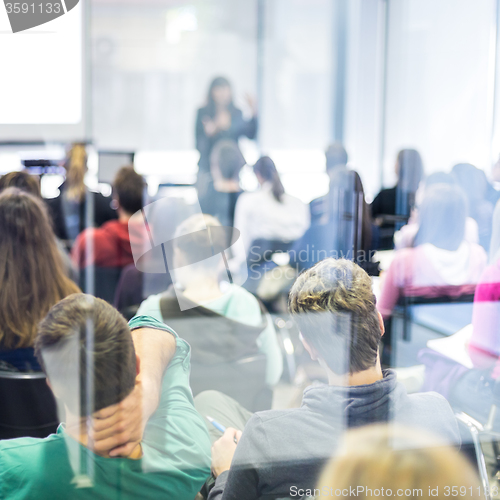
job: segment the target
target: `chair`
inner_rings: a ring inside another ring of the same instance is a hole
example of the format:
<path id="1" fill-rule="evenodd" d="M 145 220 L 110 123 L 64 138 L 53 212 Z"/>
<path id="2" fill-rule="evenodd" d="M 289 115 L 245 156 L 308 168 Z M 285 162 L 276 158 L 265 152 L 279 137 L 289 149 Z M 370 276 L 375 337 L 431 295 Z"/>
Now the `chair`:
<path id="1" fill-rule="evenodd" d="M 398 312 L 403 316 L 403 339 L 408 342 L 411 338 L 411 333 L 409 327 L 412 320 L 412 312 L 416 306 L 435 306 L 439 305 L 443 306 L 451 304 L 472 304 L 474 300 L 474 287 L 462 294 L 463 287 L 451 286 L 434 287 L 436 291 L 434 296 L 413 295 L 401 297 L 398 303 Z M 453 333 L 471 322 L 471 317 L 466 317 L 463 324 L 453 325 L 451 332 L 444 332 L 445 335 Z M 445 309 L 441 307 L 441 314 L 447 315 Z M 452 320 L 452 318 L 446 318 L 447 321 Z M 456 310 L 453 314 L 456 316 Z M 440 328 L 432 328 L 438 330 Z M 435 323 L 435 321 L 430 322 Z"/>
<path id="2" fill-rule="evenodd" d="M 393 240 L 395 232 L 408 223 L 409 216 L 403 215 L 382 214 L 376 218 L 379 220 L 379 229 L 377 233 L 377 241 L 375 247 L 378 250 L 390 250 L 394 248 L 394 244 Z"/>
<path id="3" fill-rule="evenodd" d="M 79 283 L 83 292 L 88 293 L 104 300 L 111 304 L 114 303 L 115 292 L 119 281 L 122 270 L 122 267 L 107 267 L 90 266 L 80 270 Z"/>
<path id="4" fill-rule="evenodd" d="M 42 373 L 8 372 L 0 372 L 0 411 L 0 439 L 8 439 L 22 437 L 36 437 L 43 438 L 56 431 L 59 424 L 55 399 L 50 389 L 46 383 L 46 376 Z"/>
<path id="5" fill-rule="evenodd" d="M 222 362 L 214 364 L 205 364 L 198 362 L 192 362 L 191 369 L 190 385 L 194 396 L 206 390 L 217 390 L 231 397 L 252 412 L 270 409 L 272 405 L 272 391 L 265 382 L 266 366 L 266 356 L 260 353 L 234 361 Z"/>

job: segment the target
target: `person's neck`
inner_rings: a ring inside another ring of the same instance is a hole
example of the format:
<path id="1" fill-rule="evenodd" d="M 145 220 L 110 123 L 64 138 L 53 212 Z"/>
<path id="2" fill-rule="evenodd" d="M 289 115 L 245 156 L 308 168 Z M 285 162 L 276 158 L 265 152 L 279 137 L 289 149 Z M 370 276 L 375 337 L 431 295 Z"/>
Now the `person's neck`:
<path id="1" fill-rule="evenodd" d="M 214 186 L 215 190 L 219 192 L 230 193 L 239 192 L 240 190 L 239 181 L 232 179 L 218 179 L 214 181 Z"/>
<path id="2" fill-rule="evenodd" d="M 188 284 L 183 292 L 184 296 L 193 302 L 200 304 L 212 301 L 222 296 L 223 295 L 221 291 L 217 280 L 212 280 L 202 279 L 200 280 L 193 280 Z"/>
<path id="3" fill-rule="evenodd" d="M 329 385 L 340 386 L 352 386 L 369 385 L 383 379 L 383 375 L 381 365 L 379 359 L 377 359 L 376 365 L 366 370 L 349 374 L 341 375 L 336 374 L 328 368 L 326 368 L 327 372 Z"/>
<path id="4" fill-rule="evenodd" d="M 72 413 L 66 408 L 66 419 L 64 430 L 72 439 L 78 442 L 88 449 L 92 450 L 92 444 L 88 434 L 88 426 L 86 417 L 78 417 Z M 142 458 L 142 449 L 141 444 L 138 444 L 126 458 L 136 460 Z"/>
<path id="5" fill-rule="evenodd" d="M 128 223 L 132 215 L 120 208 L 119 207 L 117 211 L 118 215 L 118 221 L 124 223 Z"/>

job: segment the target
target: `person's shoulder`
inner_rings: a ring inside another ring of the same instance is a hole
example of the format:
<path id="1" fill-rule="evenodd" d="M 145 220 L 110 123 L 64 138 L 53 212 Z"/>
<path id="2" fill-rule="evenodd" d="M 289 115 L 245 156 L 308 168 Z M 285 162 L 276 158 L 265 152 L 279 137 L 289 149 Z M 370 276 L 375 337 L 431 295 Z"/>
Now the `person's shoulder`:
<path id="1" fill-rule="evenodd" d="M 238 198 L 236 202 L 236 208 L 241 211 L 242 207 L 246 210 L 248 210 L 256 206 L 256 203 L 259 198 L 262 197 L 262 193 L 259 189 L 258 191 L 248 192 L 242 191 Z"/>
<path id="2" fill-rule="evenodd" d="M 422 392 L 424 393 L 405 394 L 404 402 L 396 411 L 399 409 L 400 413 L 396 413 L 396 418 L 410 424 L 417 426 L 426 428 L 436 434 L 447 438 L 451 443 L 459 443 L 460 439 L 457 420 L 449 403 L 442 395 L 435 392 Z"/>
<path id="3" fill-rule="evenodd" d="M 278 426 L 286 425 L 287 420 L 295 422 L 298 418 L 302 419 L 303 414 L 308 411 L 304 407 L 299 408 L 281 409 L 259 411 L 253 414 L 246 427 L 251 423 L 251 427 L 255 427 L 264 426 L 264 427 L 277 425 Z"/>
<path id="4" fill-rule="evenodd" d="M 247 303 L 255 304 L 255 305 L 259 306 L 258 301 L 254 295 L 241 286 L 234 284 L 228 284 L 224 292 L 227 296 L 233 300 L 240 301 Z"/>
<path id="5" fill-rule="evenodd" d="M 59 434 L 53 434 L 45 438 L 19 438 L 0 441 L 0 470 L 4 471 L 18 466 L 24 469 L 30 469 L 36 466 L 37 462 L 44 460 L 47 455 L 52 453 L 61 454 L 65 449 L 64 438 Z"/>

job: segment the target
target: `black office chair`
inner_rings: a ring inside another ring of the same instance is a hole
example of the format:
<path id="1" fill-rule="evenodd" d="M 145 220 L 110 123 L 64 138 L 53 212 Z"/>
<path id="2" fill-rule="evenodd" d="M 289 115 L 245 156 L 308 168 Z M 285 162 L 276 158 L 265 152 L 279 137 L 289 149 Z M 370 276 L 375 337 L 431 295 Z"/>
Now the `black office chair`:
<path id="1" fill-rule="evenodd" d="M 10 372 L 0 370 L 0 429 L 0 439 L 8 439 L 22 437 L 37 437 L 42 438 L 56 432 L 59 422 L 55 400 L 51 390 L 46 383 L 46 376 L 42 373 Z"/>
<path id="2" fill-rule="evenodd" d="M 233 398 L 251 412 L 271 409 L 272 403 L 272 391 L 265 381 L 266 367 L 266 356 L 260 353 L 237 360 L 212 364 L 205 364 L 197 362 L 192 362 L 191 369 L 190 385 L 194 396 L 206 390 L 217 390 Z"/>

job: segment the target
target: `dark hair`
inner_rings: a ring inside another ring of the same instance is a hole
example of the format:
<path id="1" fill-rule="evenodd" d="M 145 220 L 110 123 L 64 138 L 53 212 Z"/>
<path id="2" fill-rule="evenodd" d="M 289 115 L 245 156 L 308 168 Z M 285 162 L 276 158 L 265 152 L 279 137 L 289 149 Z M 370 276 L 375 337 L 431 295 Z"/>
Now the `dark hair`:
<path id="1" fill-rule="evenodd" d="M 341 143 L 332 143 L 327 149 L 325 153 L 326 159 L 326 169 L 328 173 L 334 169 L 339 166 L 344 166 L 347 164 L 348 158 L 347 152 Z"/>
<path id="2" fill-rule="evenodd" d="M 348 252 L 352 251 L 352 243 L 354 243 L 354 251 L 362 250 L 367 253 L 371 248 L 372 236 L 372 221 L 369 207 L 365 200 L 363 184 L 359 175 L 356 171 L 345 169 L 338 169 L 333 175 L 330 184 L 330 190 L 328 196 L 328 219 L 336 225 L 335 232 L 338 240 L 340 244 L 336 245 L 338 251 L 345 251 L 344 255 L 348 255 Z M 357 222 L 361 218 L 361 237 L 358 241 L 357 228 Z"/>
<path id="3" fill-rule="evenodd" d="M 410 216 L 411 212 L 415 205 L 415 195 L 424 174 L 422 161 L 419 153 L 413 149 L 403 149 L 398 153 L 397 160 L 399 168 L 398 171 L 398 181 L 396 187 L 396 198 L 395 215 Z"/>
<path id="4" fill-rule="evenodd" d="M 414 246 L 430 243 L 439 248 L 452 251 L 456 251 L 464 239 L 467 210 L 467 200 L 461 188 L 443 184 L 437 184 L 426 189 L 424 198 L 419 209 L 419 216 L 420 222 L 419 229 L 414 241 Z"/>
<path id="5" fill-rule="evenodd" d="M 0 178 L 0 192 L 7 188 L 11 187 L 15 187 L 20 189 L 37 197 L 41 197 L 40 186 L 39 180 L 34 176 L 25 171 L 19 171 L 17 172 L 11 172 L 4 175 Z"/>
<path id="6" fill-rule="evenodd" d="M 207 111 L 209 116 L 214 117 L 216 112 L 216 106 L 215 102 L 213 98 L 213 90 L 217 87 L 227 87 L 231 88 L 229 80 L 224 77 L 220 76 L 214 78 L 210 84 L 207 96 Z M 228 106 L 229 110 L 233 110 L 234 106 L 232 99 Z"/>
<path id="7" fill-rule="evenodd" d="M 397 159 L 399 167 L 398 178 L 398 188 L 405 192 L 412 193 L 416 192 L 423 177 L 424 173 L 422 160 L 420 154 L 415 149 L 403 149 L 398 154 Z"/>
<path id="8" fill-rule="evenodd" d="M 246 162 L 236 142 L 231 140 L 220 140 L 214 146 L 211 155 L 211 165 L 217 166 L 223 178 L 230 180 L 233 179 L 238 179 L 240 171 Z"/>
<path id="9" fill-rule="evenodd" d="M 121 168 L 116 174 L 113 185 L 113 191 L 117 196 L 120 206 L 129 214 L 133 214 L 143 208 L 143 196 L 145 184 L 143 177 L 136 172 L 133 166 L 127 166 Z"/>
<path id="10" fill-rule="evenodd" d="M 272 186 L 272 192 L 275 199 L 279 202 L 281 202 L 285 191 L 278 172 L 274 163 L 271 158 L 267 156 L 262 156 L 256 163 L 253 167 L 254 173 L 259 175 L 264 181 L 271 182 Z"/>
<path id="11" fill-rule="evenodd" d="M 328 258 L 302 273 L 294 283 L 289 294 L 289 310 L 301 333 L 307 342 L 315 348 L 333 372 L 340 374 L 361 372 L 376 365 L 381 335 L 379 318 L 376 307 L 376 300 L 372 290 L 372 283 L 369 275 L 356 264 L 349 260 Z"/>
<path id="12" fill-rule="evenodd" d="M 5 349 L 29 347 L 33 345 L 38 323 L 55 303 L 68 295 L 79 291 L 78 287 L 66 276 L 61 255 L 57 247 L 55 236 L 51 227 L 45 204 L 41 199 L 17 188 L 7 188 L 0 195 L 0 345 Z"/>
<path id="13" fill-rule="evenodd" d="M 35 353 L 57 396 L 62 399 L 73 413 L 78 413 L 78 402 L 80 407 L 80 416 L 85 416 L 93 412 L 122 401 L 134 388 L 136 376 L 136 358 L 131 333 L 126 320 L 107 302 L 89 295 L 78 293 L 69 296 L 52 307 L 45 318 L 40 323 L 35 344 Z M 80 389 L 80 397 L 77 402 L 74 397 L 75 387 L 70 382 L 74 380 L 75 360 L 79 365 L 78 380 Z M 93 387 L 91 400 L 93 404 L 90 409 L 86 406 L 88 399 L 88 375 L 92 373 Z"/>

